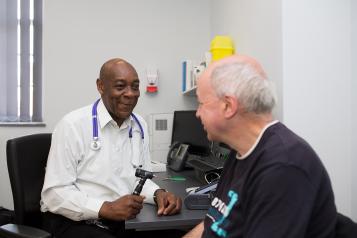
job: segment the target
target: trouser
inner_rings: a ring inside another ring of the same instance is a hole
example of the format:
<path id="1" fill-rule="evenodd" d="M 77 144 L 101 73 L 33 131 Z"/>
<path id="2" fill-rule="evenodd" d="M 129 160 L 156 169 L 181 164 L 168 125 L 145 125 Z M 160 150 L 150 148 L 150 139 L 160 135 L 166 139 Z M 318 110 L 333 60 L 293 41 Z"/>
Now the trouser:
<path id="1" fill-rule="evenodd" d="M 43 216 L 43 229 L 52 234 L 56 238 L 100 238 L 132 238 L 148 237 L 165 238 L 169 237 L 172 238 L 181 237 L 187 232 L 183 230 L 170 230 L 148 231 L 142 231 L 138 232 L 134 230 L 125 230 L 125 221 L 113 221 L 103 220 L 103 224 L 110 229 L 100 227 L 94 224 L 89 224 L 85 221 L 74 221 L 63 216 L 55 214 L 49 212 L 45 212 Z"/>
<path id="2" fill-rule="evenodd" d="M 113 221 L 104 221 L 105 225 L 110 229 L 103 228 L 98 226 L 94 224 L 89 224 L 85 221 L 74 221 L 63 216 L 47 212 L 43 216 L 43 229 L 47 231 L 57 238 L 91 238 L 95 238 L 99 237 L 104 238 L 113 238 L 118 237 L 123 238 L 130 237 L 130 233 L 134 231 L 125 231 L 125 226 L 124 221 L 115 222 Z"/>

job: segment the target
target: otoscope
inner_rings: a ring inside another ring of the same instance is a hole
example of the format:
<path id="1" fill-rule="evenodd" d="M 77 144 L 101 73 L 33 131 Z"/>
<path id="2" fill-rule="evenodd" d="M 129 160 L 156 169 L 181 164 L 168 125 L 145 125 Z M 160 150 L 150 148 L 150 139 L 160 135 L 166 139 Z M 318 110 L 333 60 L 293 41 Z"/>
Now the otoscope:
<path id="1" fill-rule="evenodd" d="M 134 190 L 133 195 L 140 195 L 141 192 L 144 185 L 146 181 L 146 179 L 151 179 L 155 176 L 152 172 L 137 168 L 135 174 L 135 176 L 140 178 L 140 180 L 138 184 Z"/>

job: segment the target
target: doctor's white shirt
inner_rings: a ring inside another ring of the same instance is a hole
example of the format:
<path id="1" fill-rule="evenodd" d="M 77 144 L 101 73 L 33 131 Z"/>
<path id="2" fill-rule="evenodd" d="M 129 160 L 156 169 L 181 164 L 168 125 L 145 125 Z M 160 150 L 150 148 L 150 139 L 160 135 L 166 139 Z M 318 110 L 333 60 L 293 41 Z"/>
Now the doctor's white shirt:
<path id="1" fill-rule="evenodd" d="M 147 125 L 143 118 L 136 114 L 144 132 L 144 139 L 141 138 L 141 131 L 137 122 L 131 116 L 119 127 L 109 114 L 102 101 L 100 101 L 97 108 L 98 130 L 98 135 L 101 146 L 100 150 L 94 150 L 90 147 L 93 140 L 92 105 L 87 106 L 67 114 L 57 125 L 53 133 L 51 147 L 47 163 L 45 179 L 41 195 L 41 211 L 48 211 L 62 215 L 73 220 L 98 219 L 98 213 L 104 201 L 113 201 L 124 195 L 131 194 L 139 180 L 134 174 L 137 167 L 151 171 L 149 147 L 149 138 Z M 154 203 L 152 194 L 159 188 L 152 180 L 147 180 L 141 194 L 146 197 L 145 202 Z M 132 127 L 132 138 L 129 138 L 129 131 Z"/>

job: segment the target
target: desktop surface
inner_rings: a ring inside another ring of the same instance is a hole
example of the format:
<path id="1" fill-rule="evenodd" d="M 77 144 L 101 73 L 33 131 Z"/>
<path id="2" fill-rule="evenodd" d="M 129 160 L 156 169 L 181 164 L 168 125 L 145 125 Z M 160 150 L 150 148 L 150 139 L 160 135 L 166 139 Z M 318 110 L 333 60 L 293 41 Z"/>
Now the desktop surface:
<path id="1" fill-rule="evenodd" d="M 203 220 L 207 210 L 190 210 L 186 208 L 184 204 L 182 204 L 182 208 L 180 213 L 175 215 L 169 216 L 157 216 L 157 209 L 156 205 L 144 204 L 143 208 L 136 218 L 129 220 L 125 221 L 125 229 L 148 230 L 170 229 L 173 228 L 186 228 L 195 226 Z M 162 188 L 164 188 L 180 197 L 183 200 L 187 194 L 186 192 L 186 188 L 191 187 L 197 187 L 203 184 L 196 179 L 194 170 L 188 170 L 180 172 L 175 172 L 169 169 L 165 172 L 155 173 L 156 177 L 152 179 L 156 183 Z M 180 176 L 185 177 L 185 181 L 179 181 L 163 180 L 166 178 L 172 176 Z"/>

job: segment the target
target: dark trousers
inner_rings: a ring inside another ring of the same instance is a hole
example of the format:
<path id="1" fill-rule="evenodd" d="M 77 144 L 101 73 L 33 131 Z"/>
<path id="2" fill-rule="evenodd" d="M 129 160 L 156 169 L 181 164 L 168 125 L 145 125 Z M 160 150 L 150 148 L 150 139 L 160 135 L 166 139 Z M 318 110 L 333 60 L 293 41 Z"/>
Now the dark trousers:
<path id="1" fill-rule="evenodd" d="M 103 228 L 99 227 L 93 224 L 88 224 L 84 221 L 74 221 L 63 216 L 55 214 L 49 212 L 45 212 L 43 216 L 43 229 L 47 231 L 57 238 L 70 238 L 74 237 L 79 238 L 93 238 L 97 237 L 110 238 L 121 237 L 119 238 L 127 237 L 126 234 L 131 232 L 125 232 L 124 222 L 110 222 L 110 230 Z"/>
<path id="2" fill-rule="evenodd" d="M 120 222 L 109 221 L 105 221 L 105 225 L 109 226 L 109 229 L 102 228 L 97 226 L 93 224 L 88 224 L 84 221 L 74 221 L 63 216 L 55 214 L 49 212 L 45 212 L 43 216 L 43 229 L 47 231 L 52 234 L 56 238 L 90 238 L 132 238 L 149 237 L 168 238 L 166 237 L 175 238 L 181 237 L 187 232 L 182 230 L 169 230 L 147 231 L 142 231 L 138 232 L 134 230 L 125 230 L 125 225 L 124 221 Z"/>

